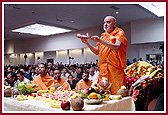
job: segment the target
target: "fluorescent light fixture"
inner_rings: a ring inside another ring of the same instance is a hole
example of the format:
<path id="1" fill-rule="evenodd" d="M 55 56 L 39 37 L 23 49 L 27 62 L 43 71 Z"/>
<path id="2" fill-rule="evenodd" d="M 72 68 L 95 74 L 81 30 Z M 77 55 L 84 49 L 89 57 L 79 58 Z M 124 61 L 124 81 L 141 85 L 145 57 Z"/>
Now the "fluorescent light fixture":
<path id="1" fill-rule="evenodd" d="M 32 34 L 36 35 L 47 36 L 56 34 L 68 32 L 72 31 L 73 30 L 61 28 L 53 26 L 46 25 L 42 24 L 34 23 L 36 24 L 32 24 L 27 26 L 12 30 L 12 32 L 16 32 L 23 33 Z"/>
<path id="2" fill-rule="evenodd" d="M 155 2 L 157 3 L 153 2 L 155 3 L 146 3 L 138 4 L 141 6 L 145 8 L 159 17 L 164 16 L 165 12 L 166 4 L 163 2 Z"/>

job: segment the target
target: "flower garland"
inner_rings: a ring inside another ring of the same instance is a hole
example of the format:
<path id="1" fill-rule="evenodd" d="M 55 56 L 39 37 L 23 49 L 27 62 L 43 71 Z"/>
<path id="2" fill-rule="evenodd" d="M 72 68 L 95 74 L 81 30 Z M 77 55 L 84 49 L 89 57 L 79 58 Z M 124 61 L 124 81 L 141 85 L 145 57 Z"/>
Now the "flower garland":
<path id="1" fill-rule="evenodd" d="M 146 62 L 142 61 L 137 61 L 139 62 L 136 62 L 129 66 L 124 70 L 125 72 L 126 77 L 138 78 L 138 79 L 135 83 L 131 85 L 130 92 L 132 92 L 132 96 L 135 103 L 136 101 L 142 99 L 140 98 L 144 98 L 143 93 L 143 89 L 144 89 L 149 85 L 150 85 L 153 80 L 157 80 L 157 79 L 165 77 L 163 75 L 163 70 L 152 65 Z"/>

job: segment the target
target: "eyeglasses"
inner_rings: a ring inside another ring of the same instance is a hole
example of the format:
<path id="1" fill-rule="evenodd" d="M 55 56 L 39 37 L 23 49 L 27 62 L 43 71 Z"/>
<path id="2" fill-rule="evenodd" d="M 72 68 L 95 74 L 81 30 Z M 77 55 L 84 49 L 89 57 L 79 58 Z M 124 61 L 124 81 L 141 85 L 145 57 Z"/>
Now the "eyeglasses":
<path id="1" fill-rule="evenodd" d="M 61 73 L 59 73 L 54 73 L 54 75 L 57 75 Z"/>
<path id="2" fill-rule="evenodd" d="M 84 76 L 82 77 L 87 77 L 88 78 L 90 76 Z"/>
<path id="3" fill-rule="evenodd" d="M 7 78 L 5 79 L 9 79 L 11 78 Z"/>

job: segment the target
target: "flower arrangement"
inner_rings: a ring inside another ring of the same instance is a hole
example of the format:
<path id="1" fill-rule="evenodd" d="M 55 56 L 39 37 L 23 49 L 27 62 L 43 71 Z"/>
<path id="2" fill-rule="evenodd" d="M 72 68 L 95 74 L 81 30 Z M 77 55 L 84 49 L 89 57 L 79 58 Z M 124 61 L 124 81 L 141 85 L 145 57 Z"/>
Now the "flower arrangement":
<path id="1" fill-rule="evenodd" d="M 144 89 L 149 85 L 150 85 L 152 81 L 156 80 L 160 80 L 159 79 L 164 77 L 163 74 L 163 70 L 148 63 L 143 61 L 139 61 L 137 62 L 136 62 L 129 66 L 124 70 L 127 78 L 129 77 L 132 78 L 136 78 L 137 81 L 131 85 L 129 92 L 129 93 L 133 95 L 132 96 L 134 101 L 135 102 L 141 98 L 144 98 L 143 93 L 143 89 Z"/>

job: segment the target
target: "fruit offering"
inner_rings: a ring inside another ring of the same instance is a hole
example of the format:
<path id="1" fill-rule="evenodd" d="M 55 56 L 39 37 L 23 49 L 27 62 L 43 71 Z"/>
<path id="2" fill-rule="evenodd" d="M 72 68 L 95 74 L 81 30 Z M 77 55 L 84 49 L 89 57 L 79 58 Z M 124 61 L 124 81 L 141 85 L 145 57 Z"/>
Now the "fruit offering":
<path id="1" fill-rule="evenodd" d="M 118 90 L 117 94 L 122 96 L 123 97 L 129 96 L 128 95 L 128 90 L 125 86 L 121 86 L 121 89 Z"/>
<path id="2" fill-rule="evenodd" d="M 70 102 L 68 101 L 63 101 L 61 104 L 61 108 L 64 110 L 70 110 Z"/>
<path id="3" fill-rule="evenodd" d="M 93 92 L 89 94 L 89 98 L 92 99 L 97 99 L 97 94 L 94 92 Z"/>
<path id="4" fill-rule="evenodd" d="M 109 90 L 110 86 L 111 88 L 112 83 L 109 83 L 108 79 L 104 77 L 102 77 L 102 79 L 98 85 L 98 86 L 100 89 Z"/>

